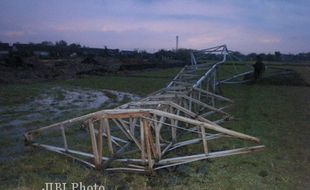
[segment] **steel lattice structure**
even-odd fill
[[[263,145],[250,146],[217,151],[212,150],[210,146],[216,143],[216,138],[225,140],[234,139],[259,143],[259,139],[255,137],[222,127],[219,125],[233,117],[225,111],[234,101],[218,94],[219,84],[233,82],[250,71],[240,74],[236,73],[224,79],[219,79],[219,69],[228,59],[234,57],[225,45],[214,47],[191,53],[192,65],[186,65],[165,88],[151,94],[143,99],[125,104],[114,109],[99,111],[44,127],[29,131],[25,135],[27,144],[38,147],[67,156],[96,169],[106,171],[113,171],[150,172],[160,169],[205,159],[259,151],[263,149]],[[221,60],[214,63],[201,62],[203,57],[210,53],[217,53]],[[48,142],[51,136],[56,137],[55,141]],[[185,148],[192,146],[196,147],[191,151]],[[77,133],[85,134],[79,137]]]

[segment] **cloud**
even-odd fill
[[[259,39],[259,43],[260,42],[268,44],[276,44],[281,42],[281,40],[280,39],[275,37],[276,38],[263,38]]]
[[[8,32],[4,32],[4,36],[6,36],[8,38],[14,38],[12,39],[16,38],[19,38],[25,35],[25,32],[21,31],[6,31]]]
[[[309,51],[310,45],[305,42],[310,41],[309,31],[310,27],[310,14],[307,9],[310,5],[309,1],[303,0],[296,2],[280,0],[259,0],[247,1],[237,0],[233,1],[225,0],[194,0],[190,1],[184,0],[149,0],[145,1],[139,0],[116,1],[101,0],[79,1],[75,0],[57,1],[46,1],[34,0],[25,2],[16,0],[3,0],[3,10],[0,14],[0,41],[28,41],[58,40],[63,39],[70,42],[79,42],[89,46],[102,47],[106,45],[110,47],[131,49],[137,48],[150,50],[164,48],[170,49],[174,47],[176,34],[180,36],[180,47],[189,48],[202,48],[225,43],[232,49],[244,52],[268,52],[277,50],[289,52],[294,52],[298,50]]]

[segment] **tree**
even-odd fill
[[[68,49],[67,42],[63,40],[59,40],[61,41],[56,41],[55,45],[56,51],[56,56],[59,57],[63,57],[69,54],[68,53],[66,50]]]
[[[268,61],[275,61],[274,56],[273,54],[268,53],[265,57],[264,59]]]
[[[251,53],[246,56],[247,58],[247,60],[252,61],[256,60],[257,54],[255,53]]]
[[[75,50],[76,49],[82,48],[81,47],[81,45],[76,43],[73,43],[69,45],[70,48]]]
[[[54,45],[53,42],[49,41],[43,41],[42,40],[41,45],[46,46],[53,46]]]
[[[110,56],[109,55],[109,51],[107,47],[108,46],[104,46],[103,56],[106,57]]]
[[[275,61],[282,61],[282,56],[280,52],[279,51],[275,51],[274,55],[275,53]]]
[[[67,46],[67,42],[63,40],[61,40],[57,42],[56,40],[56,46],[65,47]]]

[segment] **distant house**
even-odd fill
[[[38,57],[43,58],[48,58],[50,54],[48,53],[50,52],[44,51],[34,51],[33,54]]]

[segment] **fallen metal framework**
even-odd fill
[[[67,156],[96,169],[107,171],[115,171],[150,172],[160,169],[205,159],[261,151],[265,147],[262,145],[216,151],[211,148],[216,143],[216,139],[239,139],[252,142],[259,143],[259,139],[255,137],[221,127],[221,123],[233,117],[224,110],[234,102],[230,99],[217,94],[220,83],[230,82],[239,77],[233,76],[224,80],[219,80],[219,67],[226,62],[227,57],[232,56],[225,45],[203,50],[191,54],[192,64],[184,67],[166,87],[138,101],[128,103],[111,110],[104,110],[92,113],[44,127],[29,131],[25,135],[27,144],[43,148]],[[209,53],[218,53],[222,60],[213,64],[207,63],[198,64],[199,61],[194,54],[203,55]],[[75,134],[81,132],[90,136],[89,139]],[[49,142],[50,136],[57,137],[55,141]],[[85,130],[80,130],[81,125]]]

